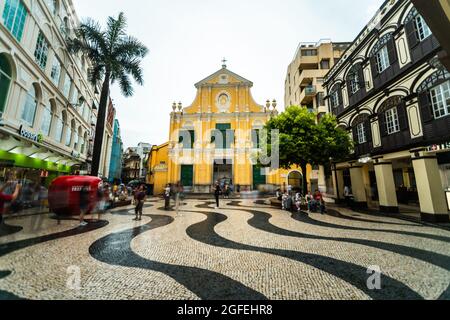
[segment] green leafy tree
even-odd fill
[[[326,115],[317,122],[317,114],[309,112],[306,107],[291,106],[282,113],[268,121],[265,127],[268,133],[268,139],[269,143],[265,147],[272,152],[275,150],[270,150],[270,134],[271,130],[279,130],[279,153],[280,167],[287,170],[293,166],[297,166],[301,168],[303,173],[303,190],[307,191],[307,165],[325,165],[329,163],[331,158],[338,160],[344,158],[349,155],[352,145],[351,139],[346,131],[338,127],[336,118],[331,115]]]
[[[96,86],[101,84],[101,94],[96,129],[91,175],[98,176],[107,108],[109,99],[110,86],[116,82],[118,83],[124,96],[127,97],[132,96],[134,92],[131,77],[140,85],[143,85],[143,71],[141,67],[141,61],[148,54],[148,49],[137,39],[126,34],[127,23],[124,14],[120,13],[117,18],[112,17],[108,17],[106,29],[103,31],[99,24],[93,20],[89,19],[82,23],[76,31],[76,38],[68,40],[69,50],[74,54],[82,53],[91,60],[92,67],[89,73],[89,79],[92,84]]]

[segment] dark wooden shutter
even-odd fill
[[[371,68],[372,72],[372,77],[374,78],[378,77],[379,74],[378,71],[376,59],[376,55],[373,55],[370,59]]]
[[[412,49],[418,45],[419,44],[419,40],[417,36],[417,31],[415,21],[415,19],[414,19],[410,21],[405,25],[405,30],[407,37],[409,45],[409,48]]]
[[[404,102],[403,102],[397,107],[397,111],[400,128],[401,131],[407,130],[409,126],[408,121],[408,119],[406,111],[406,106]]]
[[[339,85],[337,89],[338,91],[338,99],[339,97],[338,105],[336,107],[340,105],[341,105],[345,104],[343,103],[342,88],[342,87]]]
[[[351,97],[353,94],[351,89],[352,81],[353,80],[351,76],[353,72],[354,71],[350,71],[350,73],[348,74],[346,79],[347,87],[348,96]]]
[[[193,130],[191,130],[189,131],[191,140],[190,143],[190,148],[192,149],[194,148],[195,138],[195,131]]]
[[[394,37],[392,36],[390,40],[387,42],[387,46],[389,59],[390,65],[393,65],[398,59],[397,54]]]
[[[358,145],[359,143],[357,128],[358,124],[355,124],[352,129],[353,133],[353,138],[355,145]]]
[[[362,65],[360,65],[358,69],[358,74],[360,83],[359,84],[361,88],[362,89],[366,89],[366,84],[364,83],[366,83],[364,75],[364,73]]]
[[[425,92],[420,93],[419,98],[419,104],[421,112],[422,118],[422,122],[425,123],[432,121],[434,118],[432,110],[432,106],[429,92],[427,91]]]
[[[381,137],[385,137],[388,135],[387,130],[386,120],[386,116],[385,112],[381,112],[378,116],[380,132]]]
[[[366,120],[364,123],[366,136],[367,143],[372,143],[372,137],[371,122],[370,120]]]

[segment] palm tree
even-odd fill
[[[92,19],[88,19],[79,26],[76,31],[76,38],[68,40],[68,46],[71,53],[76,54],[82,53],[89,58],[92,64],[89,74],[89,79],[95,87],[102,82],[102,87],[96,129],[91,175],[98,176],[101,156],[106,115],[109,98],[110,86],[116,82],[120,85],[122,94],[126,97],[132,96],[134,92],[130,76],[140,85],[143,85],[143,71],[141,67],[141,60],[148,54],[148,49],[137,39],[126,34],[127,23],[123,12],[121,12],[117,18],[111,17],[108,18],[106,30],[102,30],[99,24]]]

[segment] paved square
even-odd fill
[[[57,221],[53,215],[20,217],[7,219],[0,236],[0,299],[249,299],[253,300],[268,299],[450,299],[450,230],[382,216],[355,213],[344,209],[332,210],[327,215],[313,214],[292,214],[249,200],[237,201],[225,200],[221,208],[216,210],[210,201],[187,200],[179,213],[162,210],[163,202],[155,198],[146,203],[143,220],[135,223],[132,207],[117,209],[102,217],[103,221],[90,223],[87,227],[79,228],[76,219]],[[381,270],[380,281],[381,289],[370,289],[377,285],[377,269]]]

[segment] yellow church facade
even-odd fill
[[[260,133],[267,121],[278,114],[275,101],[260,105],[253,98],[251,92],[252,82],[234,73],[224,65],[221,69],[196,84],[197,94],[193,103],[185,108],[181,103],[173,104],[170,116],[170,129],[169,142],[153,148],[148,163],[148,183],[153,186],[154,194],[162,194],[166,184],[182,183],[186,193],[210,193],[215,182],[232,185],[235,190],[246,191],[258,190],[263,191],[273,191],[278,188],[285,189],[289,186],[301,187],[301,169],[284,170],[278,169],[278,163],[272,163],[272,168],[262,169],[256,165],[256,156],[260,150]]]

